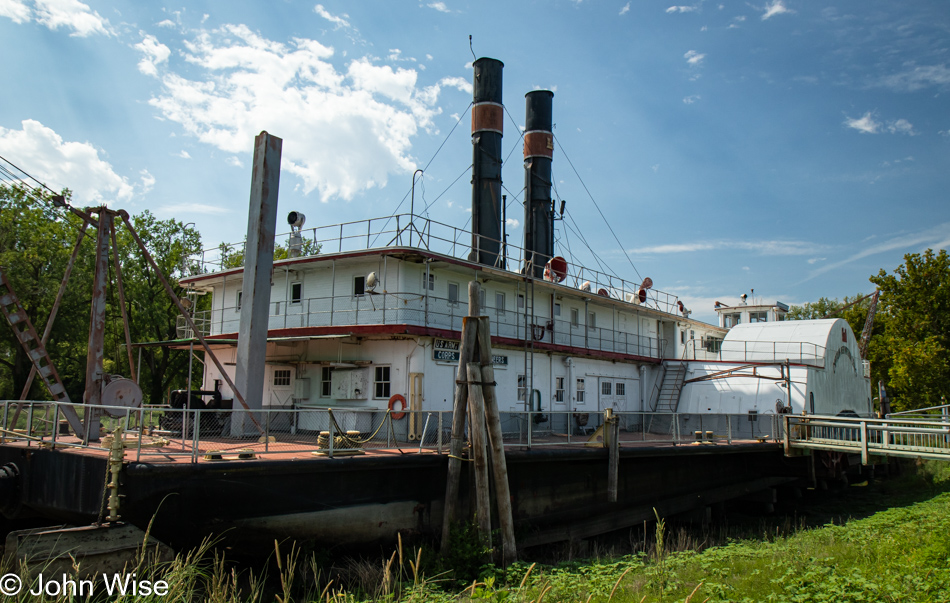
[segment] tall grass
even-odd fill
[[[787,601],[802,602],[917,601],[950,602],[950,467],[937,463],[921,464],[915,476],[888,482],[874,493],[893,498],[894,506],[851,521],[832,520],[815,528],[792,522],[780,523],[753,538],[729,539],[708,547],[718,537],[706,535],[701,541],[683,529],[672,529],[658,514],[650,540],[633,553],[616,556],[601,555],[585,560],[573,559],[550,565],[520,562],[504,570],[491,566],[476,566],[477,577],[463,581],[460,573],[446,567],[430,548],[405,546],[401,538],[390,555],[377,559],[343,559],[328,563],[316,553],[304,553],[295,543],[275,543],[269,562],[262,567],[242,569],[226,560],[209,542],[166,563],[152,563],[144,550],[133,568],[139,579],[168,581],[168,595],[108,598],[115,601],[208,601],[216,603],[258,602],[385,603],[428,601],[485,601],[513,603],[568,601],[615,603],[658,601],[717,602]],[[484,551],[470,547],[463,527],[457,548],[477,559]],[[3,567],[3,573],[16,571],[29,587],[35,586],[26,567]],[[24,592],[10,601],[62,601],[67,597],[34,597]],[[97,584],[96,596],[78,600],[106,600],[103,589]]]

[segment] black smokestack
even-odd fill
[[[481,58],[474,62],[474,97],[472,111],[473,171],[472,225],[473,239],[470,260],[483,264],[504,267],[504,261],[499,256],[502,234],[502,204],[501,189],[502,145],[504,108],[502,102],[502,62],[491,58]]]
[[[553,152],[552,111],[553,92],[546,90],[536,90],[526,94],[526,129],[524,137],[525,183],[526,191],[525,214],[525,260],[531,262],[533,277],[542,277],[545,264],[554,256],[554,217],[551,198],[551,168]]]

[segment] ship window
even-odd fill
[[[570,313],[571,317],[571,326],[575,327],[579,326],[579,312],[577,308],[572,308]]]
[[[390,378],[390,366],[375,366],[374,395],[375,398],[389,398],[390,396],[391,385]]]
[[[278,369],[274,371],[274,377],[273,386],[290,386],[291,373],[290,369]]]
[[[458,305],[459,301],[459,283],[448,282],[448,302],[452,305]]]
[[[274,314],[275,316],[279,316],[280,314],[280,308],[281,302],[275,302],[275,310]]]
[[[327,366],[321,368],[321,397],[328,397],[331,395],[332,381],[332,368]]]
[[[561,315],[561,305],[555,302],[554,307],[554,316],[557,317]]]
[[[731,328],[741,323],[741,313],[734,313],[732,314],[726,314],[723,316],[724,320],[724,328]]]
[[[608,381],[601,382],[601,394],[605,396],[610,396],[612,389],[612,383]]]
[[[722,340],[718,338],[710,336],[706,336],[704,346],[707,352],[714,353],[719,353],[721,348]]]
[[[749,317],[750,323],[763,322],[767,322],[767,312],[750,312]]]
[[[430,273],[428,276],[428,290],[434,290],[435,275]],[[425,274],[423,274],[423,278],[422,282],[423,290],[427,289],[426,288],[426,282],[427,278]]]
[[[686,342],[686,332],[687,331],[683,330],[681,332],[681,344],[685,344]]]
[[[525,298],[523,294],[519,294],[517,297],[517,309],[521,309],[525,307]]]
[[[596,327],[596,314],[592,312],[590,312],[588,316],[588,328],[592,330],[597,328]]]
[[[501,315],[505,313],[505,294],[502,292],[495,292],[495,307],[497,315]]]
[[[519,374],[517,378],[517,399],[521,401],[526,401],[526,393],[527,385],[526,376],[523,374]]]
[[[616,382],[615,392],[618,397],[624,397],[625,395],[625,383],[623,382],[618,382],[617,384]]]
[[[585,380],[582,378],[578,378],[576,381],[576,400],[578,404],[583,404],[585,400]]]
[[[302,288],[303,284],[300,282],[291,283],[291,304],[299,304],[302,299]]]
[[[236,308],[235,306],[236,311],[237,311],[241,310],[242,304],[242,291],[237,291],[236,296]]]
[[[560,402],[564,402],[564,377],[556,377],[555,382],[555,401]]]
[[[359,296],[364,295],[365,291],[365,276],[358,276],[354,278],[354,288],[353,293],[355,296]]]

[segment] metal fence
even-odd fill
[[[467,305],[455,300],[415,293],[388,293],[307,298],[297,303],[269,302],[268,329],[307,327],[406,324],[461,331],[463,319],[468,313]],[[481,312],[491,318],[491,336],[518,339],[532,338],[536,341],[662,359],[667,341],[656,337],[645,336],[617,329],[586,324],[578,317],[577,322],[556,317],[552,320],[539,317],[526,321],[523,308],[501,308],[486,304]],[[203,335],[235,332],[239,330],[240,308],[233,307],[196,312],[193,319]],[[191,334],[180,316],[178,336],[187,338]]]
[[[448,454],[452,421],[452,411],[406,411],[400,414],[368,409],[267,408],[259,411],[176,409],[160,406],[125,409],[74,404],[81,417],[96,408],[102,412],[100,442],[83,442],[66,431],[59,403],[4,401],[0,439],[4,443],[57,448],[83,448],[104,453],[109,447],[109,439],[117,426],[122,426],[126,460],[161,462],[197,462],[262,458],[340,457],[374,452],[389,454]],[[751,421],[748,414],[686,414],[619,412],[621,447],[690,444],[732,444],[738,442],[783,442],[782,425],[779,415],[758,415]],[[500,412],[504,446],[510,449],[529,449],[539,447],[603,447],[603,413],[569,411]],[[17,406],[22,408],[14,425]]]
[[[862,464],[868,464],[871,455],[950,460],[950,418],[941,416],[925,419],[890,417],[885,419],[829,416],[802,416],[784,415],[784,446],[788,455],[795,449],[810,449],[857,453],[861,454]]]
[[[409,246],[466,260],[472,250],[472,232],[415,215],[400,214],[390,216],[304,229],[300,232],[310,245],[321,245],[321,254],[338,253],[396,246]],[[638,296],[640,284],[568,261],[564,284],[635,304],[640,304]],[[183,272],[195,275],[215,272],[230,268],[243,257],[245,242],[240,242],[203,250],[187,259]],[[677,313],[679,297],[656,289],[645,290],[646,299],[642,304],[669,313]],[[531,255],[519,247],[507,244],[502,245],[505,267],[514,273],[523,274]],[[285,244],[291,233],[282,233],[275,236],[276,243]],[[481,237],[486,242],[490,239]]]

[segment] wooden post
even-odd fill
[[[471,362],[467,365],[469,397],[469,419],[470,437],[472,445],[472,455],[474,463],[476,489],[475,493],[476,505],[476,517],[482,542],[487,546],[491,547],[491,512],[488,471],[487,438],[485,427],[485,417],[484,400],[482,388],[482,373],[480,365],[475,362]],[[470,320],[472,316],[465,319]]]
[[[605,426],[604,433],[608,448],[608,502],[617,502],[618,494],[619,449],[619,417],[614,416],[611,409],[605,409]]]
[[[482,375],[485,412],[492,458],[492,466],[498,510],[499,522],[502,539],[502,560],[505,568],[517,560],[517,552],[514,531],[510,492],[500,417],[494,383],[494,371],[492,363],[490,321],[488,317],[480,317],[478,327],[478,344]]]
[[[458,495],[461,472],[461,458],[464,442],[464,432],[469,388],[457,383],[455,390],[452,430],[449,451],[446,491],[444,505],[441,550],[443,556],[449,552],[449,540],[450,528],[457,519]],[[476,345],[477,331],[473,322],[471,326],[463,318],[463,325],[457,381],[468,382],[467,365],[472,359]],[[469,316],[476,316],[480,315],[480,287],[475,280],[469,283]]]

